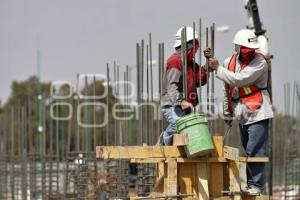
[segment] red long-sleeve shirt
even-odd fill
[[[162,85],[163,83],[162,94],[162,106],[172,106],[179,105],[183,99],[183,83],[182,85],[183,77],[183,65],[180,54],[177,52],[172,54],[167,61],[163,76],[163,80]],[[206,71],[204,67],[201,67],[201,71],[198,64],[196,62],[196,68],[194,72],[193,67],[193,60],[189,60],[187,68],[187,97],[184,99],[186,100],[195,106],[198,104],[197,90],[195,89],[198,87],[206,84]],[[200,72],[201,74],[201,84],[200,81]]]

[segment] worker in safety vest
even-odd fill
[[[176,36],[175,44],[172,46],[175,48],[175,52],[168,58],[163,74],[162,87],[162,98],[161,102],[162,112],[165,118],[169,124],[167,128],[162,132],[159,138],[158,145],[172,145],[172,140],[173,134],[177,133],[176,126],[176,120],[183,115],[183,113],[191,112],[192,108],[194,108],[198,103],[197,92],[196,88],[205,84],[206,82],[206,71],[204,67],[200,67],[196,62],[195,67],[195,71],[193,68],[194,56],[199,48],[199,44],[198,35],[195,31],[195,38],[193,28],[189,27],[186,27],[187,55],[187,97],[184,98],[183,91],[183,60],[181,57],[181,35],[183,28],[181,28],[177,31]],[[201,84],[200,81],[200,74],[201,76]]]
[[[273,114],[271,101],[271,97],[267,89],[268,77],[268,68],[266,60],[263,54],[258,51],[260,45],[255,34],[246,28],[237,32],[234,38],[233,42],[235,45],[235,52],[231,57],[227,58],[222,66],[220,66],[218,60],[215,58],[209,58],[208,64],[211,69],[216,71],[216,77],[224,82],[224,102],[223,107],[226,124],[227,122],[231,127],[232,117],[234,116],[238,120],[240,128],[240,132],[242,144],[248,157],[261,157],[266,156],[268,135],[269,119],[273,118]],[[247,163],[247,187],[242,191],[250,195],[257,195],[261,194],[262,189],[264,182],[264,163]],[[205,57],[210,57],[211,53],[211,49],[208,48],[204,50]]]

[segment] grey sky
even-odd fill
[[[122,66],[135,64],[135,43],[147,38],[149,32],[152,31],[154,46],[154,59],[157,59],[157,42],[165,42],[166,56],[171,54],[175,31],[182,25],[192,25],[192,22],[202,17],[204,25],[210,25],[213,21],[218,26],[226,24],[232,29],[227,33],[217,33],[216,38],[216,55],[221,61],[232,53],[233,47],[231,42],[235,32],[246,25],[247,19],[243,0],[228,0],[224,1],[216,0],[191,0],[187,1],[173,0],[68,0],[0,0],[0,67],[1,71],[0,78],[0,99],[5,102],[10,92],[10,85],[13,80],[22,80],[37,72],[36,59],[37,35],[39,35],[41,51],[42,81],[59,80],[67,80],[75,84],[76,73],[105,73],[106,68],[105,63],[115,60]],[[296,33],[299,32],[300,16],[298,9],[300,5],[300,1],[294,0],[258,0],[261,18],[272,43],[271,50],[275,57],[273,64],[274,101],[276,106],[283,108],[283,83],[299,79],[300,70],[298,66],[298,47],[300,39]]]

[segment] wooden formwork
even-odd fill
[[[269,199],[269,196],[259,196],[255,197],[245,196],[241,196],[240,189],[240,173],[239,164],[242,162],[269,162],[267,157],[255,157],[249,158],[238,156],[238,149],[231,147],[223,146],[223,137],[214,135],[213,139],[215,147],[215,151],[210,156],[198,158],[187,158],[183,146],[100,146],[96,147],[96,157],[100,159],[128,159],[133,163],[156,163],[156,184],[153,190],[148,197],[138,197],[132,192],[130,199],[201,199],[205,200],[212,199],[232,199],[236,200],[241,199]],[[231,191],[230,196],[224,196],[224,191]]]

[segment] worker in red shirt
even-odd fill
[[[199,48],[199,37],[197,33],[194,34],[194,30],[190,27],[186,27],[187,55],[187,97],[184,98],[183,91],[183,60],[181,56],[181,36],[183,27],[177,31],[176,36],[176,40],[174,45],[175,51],[168,59],[164,70],[162,84],[162,100],[161,102],[162,112],[165,118],[169,124],[167,128],[162,132],[158,142],[161,145],[172,145],[172,136],[177,132],[176,127],[176,120],[182,116],[184,112],[185,113],[191,112],[191,111],[198,103],[197,91],[197,87],[203,86],[206,82],[206,71],[204,67],[200,67],[196,62],[195,65],[195,70],[193,67],[194,60],[194,56]],[[200,81],[200,74],[201,76],[201,84]]]

